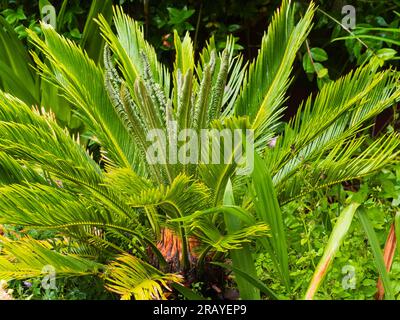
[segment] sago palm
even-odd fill
[[[167,298],[165,293],[172,286],[189,298],[195,295],[184,287],[198,279],[206,279],[207,269],[224,267],[233,270],[242,299],[260,299],[260,289],[272,298],[279,297],[256,279],[253,255],[256,246],[268,252],[286,288],[290,288],[285,228],[279,207],[305,194],[348,180],[362,177],[382,168],[393,160],[400,142],[397,135],[383,136],[364,149],[368,121],[395,102],[399,98],[398,75],[392,70],[378,71],[376,65],[370,64],[324,86],[318,94],[303,103],[295,117],[288,123],[281,122],[294,60],[311,27],[315,8],[312,3],[297,24],[294,17],[295,7],[284,0],[263,38],[258,56],[248,67],[234,52],[234,41],[228,37],[225,50],[218,54],[212,38],[201,53],[197,63],[191,39],[187,34],[182,41],[175,32],[176,59],[172,73],[158,61],[155,50],[145,41],[141,26],[117,8],[113,9],[116,34],[102,16],[97,21],[107,45],[104,56],[104,70],[90,59],[78,46],[56,33],[50,26],[42,25],[44,40],[30,32],[30,38],[41,54],[31,53],[43,79],[57,85],[65,97],[75,108],[75,115],[85,123],[89,143],[99,145],[101,157],[95,161],[79,138],[58,125],[52,114],[28,105],[6,93],[0,93],[0,223],[38,230],[54,230],[54,239],[37,240],[27,236],[14,240],[1,237],[0,279],[21,279],[41,276],[43,266],[53,265],[59,277],[93,275],[104,279],[108,289],[127,299]],[[242,168],[234,162],[217,164],[171,163],[149,164],[146,155],[153,142],[148,140],[147,132],[159,128],[168,138],[183,129],[193,129],[197,132],[204,128],[254,130],[254,171],[248,176],[235,174]]]

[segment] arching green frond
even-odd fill
[[[249,243],[255,238],[262,237],[267,237],[269,228],[265,223],[258,223],[252,226],[244,227],[240,228],[239,230],[233,231],[227,234],[221,234],[221,231],[210,222],[202,219],[196,219],[190,225],[190,233],[193,234],[201,240],[201,242],[213,248],[213,250],[220,252],[227,252],[230,250],[235,250],[242,249],[244,244]]]
[[[136,195],[131,195],[129,204],[133,207],[160,207],[168,217],[175,218],[184,216],[195,212],[200,208],[204,208],[207,206],[209,199],[209,191],[207,187],[200,182],[194,180],[183,174],[182,174],[175,178],[171,185],[167,186],[161,186],[154,188],[145,189]]]
[[[136,224],[132,216],[130,219],[118,212],[109,211],[106,206],[102,206],[97,202],[83,196],[71,193],[61,187],[55,187],[36,184],[31,184],[28,186],[13,184],[4,187],[0,187],[0,195],[2,199],[0,203],[0,223],[20,225],[27,227],[35,227],[55,229],[62,229],[70,227],[87,226],[92,226],[109,228],[134,233]]]
[[[0,147],[3,152],[15,158],[27,161],[31,168],[40,168],[45,171],[51,173],[56,178],[74,185],[82,187],[99,201],[121,215],[125,215],[129,217],[133,217],[134,213],[124,202],[118,194],[110,189],[104,188],[102,184],[104,177],[100,168],[78,142],[73,140],[65,130],[61,129],[51,117],[47,114],[41,115],[29,110],[23,103],[10,99],[3,100],[4,104],[0,105],[0,110],[8,110],[2,108],[6,106],[13,107],[13,116],[4,117],[7,121],[2,121],[0,113]],[[14,119],[24,121],[27,123],[12,122]],[[26,113],[25,120],[20,114]]]
[[[44,184],[52,183],[46,179],[43,172],[38,168],[36,169],[26,165],[23,161],[19,161],[10,156],[4,152],[0,152],[0,186],[15,183],[20,183],[20,184],[36,182]]]
[[[283,183],[276,186],[279,198],[285,203],[289,202],[308,193],[346,181],[360,178],[377,171],[390,164],[394,163],[399,151],[396,151],[400,144],[400,137],[396,134],[392,134],[378,139],[367,147],[363,151],[359,152],[360,148],[365,141],[364,137],[340,144],[336,145],[327,155],[316,160],[311,163],[306,163],[288,180]]]
[[[176,274],[164,274],[155,268],[131,255],[125,254],[119,257],[116,261],[107,266],[106,283],[106,288],[121,295],[121,299],[126,300],[133,298],[136,300],[157,300],[166,299],[164,292],[166,290],[171,290],[168,286],[172,283],[180,283],[182,280],[181,276]]]
[[[32,41],[41,51],[49,61],[50,65],[45,64],[34,54],[35,61],[45,78],[49,81],[57,84],[63,92],[66,97],[75,107],[78,113],[93,134],[92,139],[100,141],[109,159],[113,162],[121,166],[131,166],[136,170],[140,170],[138,155],[134,141],[124,126],[116,111],[111,104],[104,86],[104,75],[102,70],[75,44],[71,41],[57,34],[56,31],[47,25],[42,25],[42,29],[45,36],[45,41],[42,41],[34,32],[30,32],[30,37]]]
[[[92,184],[97,183],[101,180],[102,173],[100,168],[78,142],[72,139],[67,131],[60,128],[50,114],[45,114],[41,115],[28,109],[23,103],[19,104],[17,108],[7,110],[7,107],[16,106],[13,99],[3,100],[4,104],[0,104],[0,112],[4,111],[9,116],[3,116],[0,113],[0,146],[2,151],[17,159],[25,160],[52,172],[58,175]],[[8,111],[13,109],[13,113]]]
[[[111,27],[105,18],[101,14],[98,20],[102,34],[112,51],[116,54],[122,74],[127,83],[132,95],[134,94],[132,90],[137,79],[143,76],[144,67],[141,50],[147,58],[152,76],[157,84],[161,87],[165,95],[169,97],[170,89],[170,75],[167,68],[158,62],[156,53],[154,49],[144,38],[143,29],[138,22],[134,20],[124,13],[121,7],[117,6],[113,8],[114,16],[114,23],[117,34],[114,34]]]
[[[17,241],[13,241],[1,236],[0,241],[2,248],[0,252],[0,278],[5,280],[20,279],[49,276],[51,271],[55,272],[54,276],[61,277],[92,275],[99,275],[104,265],[73,255],[65,255],[52,250],[52,245],[48,242],[40,241],[29,238],[23,238]]]
[[[391,71],[376,72],[375,68],[369,65],[356,71],[342,78],[323,87],[314,100],[310,97],[289,124],[285,128],[284,135],[278,137],[275,147],[266,151],[266,160],[270,169],[274,174],[274,184],[290,177],[301,164],[315,160],[338,144],[354,136],[360,129],[362,124],[393,104],[399,98],[398,81],[398,76]]]
[[[281,6],[274,16],[266,34],[263,37],[259,54],[255,62],[251,64],[243,86],[235,107],[235,113],[238,115],[249,115],[255,130],[256,146],[259,148],[264,148],[273,135],[283,110],[281,107],[285,100],[285,93],[289,85],[292,67],[296,54],[310,30],[313,16],[315,10],[312,2],[307,11],[297,24],[294,23],[294,16],[295,8],[289,0],[284,0]]]
[[[128,168],[119,169],[111,168],[111,170],[107,172],[105,181],[105,185],[116,192],[123,194],[126,198],[128,202],[131,197],[136,197],[144,192],[144,190],[150,190],[153,188],[153,184],[149,181],[139,177],[132,170]],[[160,223],[158,215],[156,208],[151,205],[144,205],[146,206],[139,208],[144,212],[156,235],[160,235]]]
[[[0,120],[5,121],[29,124],[42,126],[45,121],[45,118],[40,117],[40,111],[29,106],[24,102],[6,92],[0,91]]]
[[[246,149],[244,141],[232,141],[232,148],[226,151],[223,143],[224,139],[224,130],[227,130],[228,136],[234,137],[234,130],[242,130],[243,133],[247,133],[246,131],[250,126],[249,121],[247,117],[229,117],[219,121],[214,121],[211,125],[211,129],[216,129],[209,132],[210,144],[202,147],[209,148],[208,156],[209,155],[208,163],[202,162],[197,168],[199,176],[210,189],[212,192],[213,202],[215,206],[221,204],[226,185],[228,181],[235,173],[235,171],[238,167],[235,157],[236,151],[242,150],[243,155],[245,155]],[[221,143],[220,147],[214,148],[219,143]],[[220,159],[219,161],[215,161],[212,159]]]
[[[145,189],[151,188],[153,183],[139,176],[132,170],[128,168],[116,168],[110,167],[105,174],[105,182],[104,182],[107,186],[128,196],[136,195]]]
[[[193,44],[188,31],[185,36],[182,42],[177,31],[174,29],[174,42],[176,53],[174,68],[176,74],[179,69],[182,74],[186,74],[189,70],[193,71],[195,67],[194,58],[194,53]]]

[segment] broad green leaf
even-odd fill
[[[397,52],[396,50],[389,48],[382,48],[376,52],[377,57],[385,61],[389,60],[396,56]]]
[[[32,68],[33,62],[28,52],[9,23],[4,18],[0,16],[0,88],[19,97],[29,104],[39,104],[40,100],[40,93],[38,85],[39,84],[38,77]]]
[[[323,62],[327,60],[328,60],[328,55],[324,49],[315,47],[310,49],[311,54],[314,61]]]
[[[318,78],[322,78],[328,75],[328,69],[323,67],[320,63],[316,64],[316,70]]]
[[[304,54],[303,57],[303,68],[305,72],[310,74],[314,73],[315,70],[312,62],[308,54]]]

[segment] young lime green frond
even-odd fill
[[[193,297],[188,288],[193,281],[205,281],[208,272],[224,272],[223,266],[232,271],[243,299],[259,299],[262,291],[274,299],[279,297],[257,278],[254,262],[255,250],[262,250],[269,255],[286,291],[290,292],[291,284],[288,256],[287,233],[281,206],[304,194],[348,180],[365,176],[393,162],[400,143],[398,135],[383,136],[361,151],[370,119],[399,100],[399,75],[393,70],[379,71],[372,65],[367,65],[323,87],[317,95],[306,100],[290,123],[280,124],[296,54],[310,31],[315,8],[312,2],[300,19],[295,19],[295,6],[288,0],[284,0],[274,16],[262,41],[258,57],[247,66],[240,55],[235,54],[233,37],[228,37],[225,50],[218,52],[214,39],[210,39],[196,62],[194,46],[188,33],[182,40],[175,32],[174,41],[176,56],[172,72],[158,61],[155,49],[145,40],[142,27],[118,7],[114,8],[114,29],[101,14],[96,20],[105,41],[104,64],[96,64],[82,48],[59,34],[50,26],[42,24],[43,37],[29,31],[30,40],[39,51],[32,53],[37,71],[44,80],[52,84],[73,107],[76,115],[86,126],[85,137],[100,147],[101,159],[95,159],[80,138],[59,125],[52,113],[27,104],[7,93],[0,92],[0,225],[23,227],[22,237],[16,240],[0,238],[0,279],[19,279],[42,276],[46,265],[53,266],[58,277],[93,275],[105,281],[105,287],[125,299],[162,299],[172,296],[165,293],[175,287]],[[145,154],[155,141],[149,141],[148,134],[153,128],[166,136],[168,145],[180,130],[191,129],[197,133],[210,128],[217,130],[254,130],[255,150],[253,173],[243,177],[236,174],[241,166],[233,162],[216,164],[167,162],[150,163]],[[30,229],[46,231],[46,240],[37,240],[27,235]]]

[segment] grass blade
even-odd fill
[[[400,241],[400,211],[396,213],[395,218],[395,233],[396,239]],[[400,254],[400,246],[398,241],[396,246],[399,256]]]
[[[352,203],[343,210],[340,215],[333,229],[326,246],[322,257],[318,264],[311,281],[305,296],[305,300],[312,300],[317,291],[319,287],[326,275],[331,264],[349,229],[355,213],[359,205],[358,203]]]
[[[38,104],[40,100],[38,88],[38,78],[31,66],[32,62],[28,52],[21,41],[18,39],[18,35],[3,17],[0,17],[0,88],[12,94],[17,96],[25,101],[29,104]]]
[[[275,300],[280,300],[280,297],[273,291],[269,288],[262,282],[258,279],[247,273],[242,270],[235,267],[234,266],[221,263],[213,262],[212,264],[231,270],[237,275],[241,275],[240,276],[251,284],[262,292],[269,296],[270,299]]]
[[[81,43],[81,47],[85,49],[89,56],[91,58],[97,63],[102,63],[103,52],[105,40],[101,37],[100,33],[100,29],[98,25],[95,21],[99,14],[102,14],[105,19],[110,24],[112,20],[112,0],[94,0],[91,5],[85,25],[82,37]]]
[[[340,40],[357,39],[368,39],[382,41],[396,45],[400,45],[400,41],[397,41],[393,39],[389,38],[371,35],[356,35],[352,36],[347,36],[343,37],[335,38],[332,42]]]
[[[387,272],[390,272],[396,248],[396,239],[395,230],[395,226],[394,222],[391,226],[385,245],[384,250],[384,261],[386,268]],[[377,285],[378,291],[375,297],[376,297],[377,300],[383,300],[384,296],[384,288],[383,286],[381,277],[379,277]]]
[[[383,286],[385,290],[385,298],[391,300],[395,299],[394,298],[390,282],[389,276],[387,272],[381,248],[376,234],[369,220],[365,209],[361,208],[358,212],[358,217],[365,231],[373,253],[375,259],[375,263],[382,280]]]

